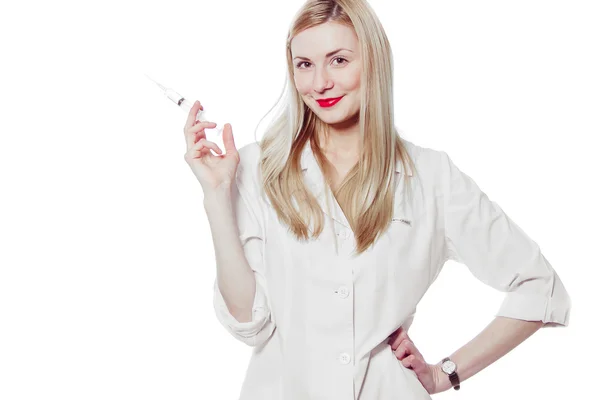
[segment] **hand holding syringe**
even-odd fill
[[[189,113],[184,128],[184,132],[187,148],[184,158],[201,184],[205,195],[216,191],[220,192],[224,189],[230,187],[235,178],[240,159],[234,140],[231,125],[227,124],[217,130],[220,139],[222,135],[222,147],[206,139],[206,130],[217,127],[216,123],[204,120],[206,116],[202,105],[197,101],[193,103],[187,100],[173,90],[165,87],[154,81],[168,97]]]
[[[192,108],[194,103],[184,97],[171,88],[167,88],[154,80],[145,74],[148,78],[158,86],[168,98],[180,107],[184,112],[189,113]],[[207,126],[205,130],[206,135],[210,134],[212,137],[211,139],[219,142],[222,146],[222,135],[223,127],[213,123],[214,126]],[[210,117],[203,108],[205,107],[201,106],[196,116],[196,121],[211,121],[212,113]]]

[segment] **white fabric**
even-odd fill
[[[326,188],[323,177],[308,143],[303,150],[301,164],[307,187],[315,194],[325,213],[325,229],[318,240],[299,242],[277,218],[276,214],[260,186],[258,161],[260,148],[256,142],[239,149],[241,158],[234,190],[234,201],[241,241],[247,258],[255,273],[257,285],[252,322],[240,323],[230,315],[215,281],[214,304],[218,319],[234,337],[254,348],[239,400],[370,400],[379,399],[430,400],[430,396],[420,383],[415,372],[405,367],[396,358],[387,341],[389,336],[402,325],[407,330],[412,322],[417,304],[438,275],[445,262],[450,259],[463,263],[482,282],[508,294],[496,315],[525,320],[540,320],[553,327],[568,325],[571,301],[560,279],[535,243],[499,207],[485,195],[471,178],[457,168],[445,152],[422,147],[402,139],[416,165],[416,171],[406,170],[399,161],[396,166],[396,187],[393,219],[388,229],[369,250],[358,257],[353,257],[354,236],[338,203]],[[412,197],[403,197],[409,193],[403,186],[412,179]]]

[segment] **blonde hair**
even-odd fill
[[[308,0],[295,15],[287,36],[286,47],[288,72],[285,86],[278,101],[279,111],[267,128],[260,142],[261,153],[260,166],[263,187],[281,223],[286,224],[298,240],[307,240],[309,236],[309,221],[313,222],[312,237],[318,237],[324,229],[323,211],[314,196],[305,186],[300,161],[303,147],[310,140],[312,150],[329,183],[331,168],[319,145],[318,132],[327,133],[327,124],[321,121],[303,101],[295,87],[294,72],[290,43],[295,36],[306,29],[331,21],[351,27],[357,35],[362,59],[361,84],[361,102],[359,120],[362,143],[362,155],[333,194],[338,202],[355,234],[356,250],[359,254],[368,249],[391,222],[394,205],[394,183],[396,160],[400,160],[405,169],[408,162],[414,172],[414,165],[394,126],[393,103],[393,64],[390,46],[382,25],[372,9],[365,0]]]

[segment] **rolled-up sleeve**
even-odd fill
[[[275,324],[272,320],[268,298],[267,287],[264,270],[263,255],[263,229],[259,219],[260,212],[256,197],[241,184],[239,176],[232,190],[232,203],[234,207],[239,235],[245,256],[256,278],[256,288],[252,311],[252,320],[247,322],[239,322],[230,312],[219,289],[216,277],[214,284],[214,306],[218,320],[235,338],[250,346],[259,346],[265,343],[275,329]]]
[[[456,166],[446,152],[440,151],[444,202],[445,242],[446,260],[450,259],[466,265],[476,278],[495,289],[507,293],[496,315],[517,319],[532,321],[542,321],[545,327],[568,326],[571,304],[571,299],[558,275],[541,251],[539,246],[513,221],[509,218],[499,205],[489,199],[473,180]]]

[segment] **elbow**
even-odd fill
[[[263,345],[271,336],[275,329],[275,323],[272,318],[271,313],[266,297],[262,289],[258,284],[253,305],[249,313],[248,309],[240,310],[229,310],[216,283],[215,282],[214,299],[214,307],[216,314],[218,320],[233,337],[249,346],[254,347]]]
[[[553,271],[551,280],[547,280],[529,281],[530,285],[524,284],[514,288],[506,294],[505,298],[497,314],[495,315],[531,321],[539,321],[542,327],[565,327],[569,325],[571,306],[571,299],[562,282],[557,274]]]
[[[217,307],[217,317],[220,322],[234,338],[251,347],[261,346],[270,338],[275,329],[275,324],[271,317],[270,311],[265,307],[257,307],[253,309],[251,319],[238,321],[226,308]]]

